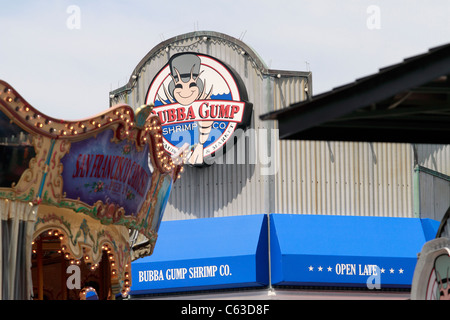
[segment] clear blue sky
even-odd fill
[[[400,62],[405,58],[426,52],[430,48],[450,42],[450,0],[421,1],[417,0],[368,0],[287,0],[167,1],[132,0],[128,1],[107,0],[89,1],[42,0],[38,1],[25,0],[21,1],[2,1],[0,13],[0,79],[7,81],[32,105],[50,116],[72,120],[91,116],[108,108],[108,92],[125,84],[138,62],[158,43],[177,35],[198,30],[216,31],[240,38],[257,52],[270,68],[298,71],[312,70],[314,95],[378,71],[382,67]],[[80,9],[79,21],[80,29],[71,29],[66,26],[73,12],[66,12],[72,4]],[[367,9],[372,5],[379,9],[378,29],[368,29],[367,22],[373,22],[374,12]]]

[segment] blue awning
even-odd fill
[[[265,286],[269,285],[269,270],[271,270],[271,283],[275,286],[313,286],[366,287],[370,282],[373,286],[380,284],[381,288],[391,287],[400,288],[410,287],[418,254],[425,242],[434,239],[439,223],[431,219],[287,214],[270,214],[270,226],[267,225],[267,215],[254,215],[161,222],[156,246],[152,255],[132,262],[132,295],[244,287]],[[268,231],[270,227],[270,269],[269,266],[269,244]]]
[[[255,215],[173,221],[166,221],[161,224],[157,241],[153,255],[132,261],[132,285],[130,295],[147,294],[163,292],[174,292],[198,290],[260,286],[268,285],[268,275],[267,262],[268,258],[267,223],[266,215]]]
[[[306,215],[271,214],[271,238],[272,285],[281,285],[366,287],[368,283],[372,288],[379,283],[381,288],[394,287],[399,288],[410,287],[417,259],[417,255],[425,242],[435,237],[439,222],[429,219],[374,217]]]

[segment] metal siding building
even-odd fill
[[[401,143],[386,143],[303,141],[282,141],[277,138],[276,121],[261,121],[258,115],[287,107],[293,103],[307,99],[312,90],[312,77],[310,72],[269,70],[254,51],[240,40],[215,32],[196,32],[178,36],[163,42],[150,51],[135,68],[128,84],[109,93],[111,104],[126,103],[136,108],[145,103],[145,96],[152,80],[173,54],[181,52],[193,52],[206,54],[221,60],[235,70],[243,80],[248,94],[248,100],[254,105],[250,128],[237,138],[233,161],[201,168],[186,165],[184,173],[174,185],[164,216],[164,220],[177,220],[268,213],[414,217],[424,213],[429,216],[439,202],[449,198],[449,181],[445,179],[450,175],[450,150],[448,145],[414,145]],[[445,174],[431,186],[430,174],[422,170],[417,177],[417,165]],[[427,191],[433,190],[433,204],[427,204]],[[420,201],[413,197],[422,193]],[[240,150],[245,150],[243,162]]]

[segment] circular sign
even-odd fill
[[[245,101],[247,94],[240,78],[228,67],[216,59],[206,55],[188,52],[177,54],[171,57],[169,61],[156,75],[149,87],[146,98],[146,104],[154,104],[153,113],[158,115],[161,121],[164,148],[172,155],[177,153],[182,148],[188,147],[186,162],[192,165],[203,165],[206,157],[210,156],[223,147],[232,136],[236,128],[248,125],[252,105]]]

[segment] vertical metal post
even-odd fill
[[[61,254],[60,258],[61,270],[61,284],[62,300],[67,300],[67,270],[64,254]]]
[[[414,217],[419,218],[420,218],[421,211],[420,204],[420,168],[417,164],[414,168],[413,179],[413,211]]]
[[[421,209],[420,206],[420,166],[418,160],[418,155],[417,146],[416,144],[412,144],[413,152],[414,167],[413,178],[413,211],[414,217],[420,218]]]
[[[38,239],[37,242],[37,268],[38,288],[38,300],[43,300],[43,282],[44,278],[43,273],[43,254],[42,243],[42,239]]]
[[[276,294],[272,286],[272,281],[271,274],[272,276],[271,265],[271,240],[270,233],[271,235],[270,224],[270,213],[267,213],[267,222],[268,242],[268,268],[269,286],[268,295],[271,296],[277,295]]]

